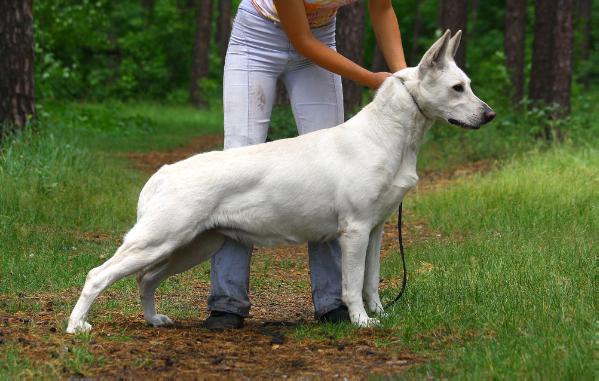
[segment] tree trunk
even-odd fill
[[[533,57],[529,92],[531,100],[553,107],[550,115],[552,119],[558,119],[567,116],[570,111],[570,92],[572,73],[572,20],[573,0],[537,0],[535,8],[535,30],[533,48]],[[552,130],[549,124],[545,127],[545,138],[549,140],[554,136],[561,140],[563,134],[559,128]]]
[[[336,34],[337,40],[337,49],[341,54],[359,65],[363,65],[363,55],[364,51],[363,46],[365,23],[365,7],[363,2],[357,2],[351,5],[341,7],[338,12],[337,17],[337,30]],[[362,86],[354,82],[343,78],[344,109],[346,113],[350,113],[361,104]]]
[[[441,0],[440,19],[440,24],[442,31],[450,29],[452,33],[462,30],[463,35],[460,46],[455,57],[455,61],[459,67],[464,68],[466,59],[467,27],[467,21],[468,17],[467,10],[467,0]]]
[[[141,0],[141,3],[144,8],[147,12],[151,12],[154,6],[154,0]]]
[[[387,66],[386,61],[382,52],[378,46],[378,44],[375,44],[373,55],[373,57],[371,67],[371,71],[375,72],[388,71],[389,69]]]
[[[33,117],[35,113],[34,80],[33,74],[34,52],[34,43],[32,9],[32,0],[5,0],[0,2],[0,139],[2,138],[3,126],[11,125],[11,128],[24,126],[29,118]]]
[[[551,101],[560,106],[554,113],[554,117],[559,118],[570,114],[570,97],[571,93],[573,36],[572,13],[574,4],[574,0],[556,0],[557,5],[556,12],[556,20],[554,28],[554,45],[552,53],[553,57],[553,66],[551,94]]]
[[[282,79],[280,77],[277,81],[276,85],[275,102],[274,104],[277,106],[284,106],[289,104],[289,100],[286,88]]]
[[[512,97],[513,102],[516,106],[522,99],[524,94],[524,76],[525,54],[525,46],[527,11],[526,0],[506,0],[505,28],[504,45],[506,61],[506,65],[509,72],[513,90]]]
[[[415,5],[414,21],[414,25],[412,39],[412,43],[410,55],[409,59],[412,66],[416,66],[420,59],[420,46],[419,42],[422,29],[421,1],[422,0],[416,0]]]
[[[582,28],[582,39],[580,49],[580,59],[585,62],[589,60],[592,47],[592,0],[579,0],[578,18]],[[583,75],[582,82],[584,87],[588,89],[591,86],[589,73],[588,72]]]
[[[552,80],[551,76],[552,68],[553,34],[556,4],[555,0],[535,0],[535,14],[534,35],[532,59],[531,76],[529,86],[529,96],[531,100],[550,102],[550,95],[549,91]]]
[[[216,39],[218,42],[221,61],[224,64],[225,57],[227,49],[231,31],[231,22],[232,0],[221,0],[219,3],[219,13],[218,18]]]
[[[197,107],[204,107],[207,103],[200,92],[199,81],[209,74],[209,63],[212,11],[212,0],[197,0],[196,35],[193,50],[192,64],[191,83],[190,95],[191,103]]]

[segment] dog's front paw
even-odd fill
[[[67,326],[66,332],[70,334],[89,332],[92,328],[92,327],[88,322],[84,321],[80,321],[72,322],[74,321],[69,321],[68,328]]]
[[[168,316],[160,314],[155,314],[155,315],[148,319],[147,318],[148,323],[155,327],[167,326],[171,326],[175,324],[174,323]]]
[[[371,318],[367,316],[352,316],[351,319],[352,323],[357,325],[358,326],[363,328],[376,326],[380,323],[378,319],[374,318]]]
[[[369,317],[355,322],[355,324],[362,328],[373,327],[379,324],[380,323],[379,319],[375,318],[369,318]]]
[[[372,314],[380,315],[384,316],[385,314],[384,308],[380,302],[376,303],[373,303],[369,304],[368,308],[370,312],[374,313]]]

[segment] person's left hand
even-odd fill
[[[386,78],[392,75],[392,73],[388,72],[372,72],[368,82],[368,87],[374,90],[378,89],[382,84]]]

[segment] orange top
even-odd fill
[[[304,4],[309,25],[312,28],[323,26],[329,23],[334,18],[339,7],[355,2],[356,0],[304,0]],[[272,0],[252,0],[252,2],[257,11],[263,16],[275,22],[280,22],[277,13],[276,8]]]

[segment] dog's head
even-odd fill
[[[416,70],[416,74],[418,78],[418,84],[414,91],[420,107],[426,116],[436,119],[443,120],[455,125],[470,129],[478,129],[482,125],[494,119],[495,113],[489,106],[474,94],[470,86],[470,80],[462,70],[455,64],[454,57],[460,44],[461,30],[451,37],[451,33],[448,29],[442,37],[435,42],[424,55]]]

